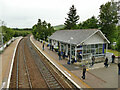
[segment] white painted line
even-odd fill
[[[3,82],[1,88],[1,90],[5,87],[6,82]]]
[[[80,67],[75,67],[77,69]]]
[[[100,68],[104,68],[104,66],[94,67],[94,66],[88,69],[91,70],[92,70]]]
[[[30,35],[30,40],[39,51],[52,63],[62,74],[66,77],[78,88],[82,90],[82,88],[76,83],[64,72],[59,68],[46,56],[34,43],[31,38],[31,37]]]
[[[12,59],[10,70],[7,83],[7,88],[9,88],[11,76],[13,66],[15,55],[17,48],[18,45],[20,41],[23,37],[20,37],[20,38],[17,43],[15,47]]]
[[[67,71],[63,71],[66,72],[71,78],[71,76]]]

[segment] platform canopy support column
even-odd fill
[[[75,46],[75,62],[77,62],[77,46]]]
[[[60,52],[61,50],[61,42],[59,42],[60,46]]]
[[[108,44],[106,42],[106,54],[108,49]]]

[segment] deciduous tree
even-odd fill
[[[78,28],[81,29],[98,29],[99,25],[98,24],[98,20],[94,17],[96,16],[93,16],[85,21],[83,21],[83,22],[78,24]]]
[[[117,4],[114,2],[107,2],[107,3],[100,6],[100,10],[99,21],[100,26],[102,31],[112,44],[113,40],[114,41],[116,29],[116,24],[118,23],[118,19],[117,14],[118,16],[117,9]]]
[[[32,27],[33,31],[32,32],[35,38],[38,39],[46,40],[47,41],[48,36],[49,36],[54,32],[54,28],[52,27],[50,23],[48,23],[45,21],[42,22],[39,18],[38,20],[38,23],[36,24]]]

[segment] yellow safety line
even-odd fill
[[[81,80],[75,75],[62,65],[58,62],[46,52],[44,50],[44,52],[47,56],[53,60],[65,70],[71,75],[77,79],[84,85],[88,88],[92,88],[86,84],[86,83]]]
[[[91,88],[89,85],[84,82],[78,77],[71,72],[66,68],[58,62],[51,56],[45,51],[43,51],[47,56],[53,60],[65,70],[68,72],[69,72],[70,76],[71,75],[81,82],[82,84],[88,88]],[[41,50],[42,52],[42,48],[38,48]],[[37,46],[39,47],[38,44]],[[33,42],[34,42],[34,41],[33,40]]]

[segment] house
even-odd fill
[[[93,56],[97,57],[101,57],[105,56],[105,48],[107,53],[107,50],[109,41],[100,30],[96,29],[82,29],[78,30],[61,30],[57,31],[54,33],[49,37],[49,41],[51,45],[54,45],[54,48],[59,47],[59,50],[63,52],[64,50],[67,56],[69,51],[70,53],[70,57],[74,57],[75,61],[77,60],[77,55],[80,54],[82,55],[82,59],[84,60],[89,59]]]

